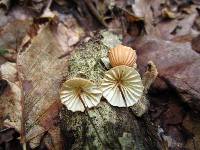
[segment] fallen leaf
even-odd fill
[[[172,126],[169,126],[167,130],[168,130],[168,136],[164,136],[164,138],[168,143],[168,147],[172,149],[183,149],[183,145],[184,141],[183,137],[181,133],[181,131],[179,131],[176,127]]]
[[[38,33],[30,39],[28,48],[22,46],[21,53],[18,54],[17,61],[17,65],[14,63],[7,62],[2,65],[0,69],[1,73],[3,79],[7,80],[8,86],[3,92],[0,98],[2,102],[0,106],[1,110],[0,117],[4,119],[2,121],[3,126],[12,127],[16,129],[20,133],[21,137],[21,142],[24,142],[23,145],[29,144],[33,148],[37,147],[40,143],[45,133],[49,134],[51,138],[49,142],[53,145],[55,149],[61,149],[61,143],[60,134],[58,126],[58,115],[60,107],[59,98],[59,88],[64,76],[66,76],[67,70],[67,58],[60,59],[59,57],[68,50],[72,49],[68,46],[63,50],[56,38],[55,33],[52,29],[48,24],[39,29]]]
[[[132,5],[132,9],[135,14],[135,16],[137,16],[139,18],[143,18],[143,19],[145,23],[145,29],[148,34],[155,32],[154,30],[155,30],[153,26],[153,13],[151,8],[152,2],[153,1],[139,0],[135,0],[135,4]]]
[[[192,0],[193,3],[199,5],[200,3],[200,1],[198,0]]]
[[[2,95],[8,84],[8,82],[6,80],[2,79],[0,81],[0,95]]]
[[[22,114],[21,99],[21,90],[18,82],[13,83],[8,81],[8,84],[6,88],[0,97],[1,103],[0,107],[1,109],[0,117],[2,118],[2,127],[11,127],[16,129],[20,134],[21,126],[21,118]]]
[[[199,45],[200,41],[200,35],[196,36],[198,37],[193,38],[191,44],[192,44],[192,48],[197,52],[200,53],[200,43]]]
[[[135,4],[132,4],[132,9],[136,17],[137,16],[139,18],[144,18],[146,10],[145,9],[146,4],[145,0],[135,0]]]
[[[55,2],[59,5],[66,5],[68,3],[64,0],[55,0]]]
[[[176,16],[175,13],[170,10],[166,8],[165,7],[162,11],[162,16],[165,18],[173,19],[177,17]]]
[[[15,21],[9,23],[5,26],[3,27],[1,32],[0,33],[0,47],[4,48],[5,49],[12,49],[16,50],[17,48],[20,44],[22,40],[26,34],[27,31],[32,22],[33,21],[28,20],[24,21],[19,20],[15,20]]]
[[[43,13],[40,18],[54,18],[55,16],[55,15],[50,9],[46,9]]]
[[[2,78],[4,82],[1,82],[2,93],[0,97],[1,102],[0,106],[1,110],[0,117],[2,118],[1,123],[1,128],[4,126],[11,127],[15,128],[18,132],[20,132],[21,124],[21,115],[22,110],[21,105],[20,99],[21,101],[21,90],[19,84],[19,83],[17,80],[17,75],[16,64],[14,63],[6,62],[0,66],[0,70],[1,78]]]
[[[166,41],[156,38],[152,38],[151,35],[143,38],[138,39],[134,44],[134,48],[137,50],[139,67],[144,72],[145,68],[144,64],[146,64],[148,60],[152,60],[158,68],[159,76],[162,80],[168,84],[169,88],[175,88],[182,98],[183,101],[187,103],[191,107],[193,111],[200,111],[200,95],[198,91],[200,91],[200,82],[199,78],[200,70],[199,66],[200,64],[200,58],[199,54],[192,50],[191,46],[189,42],[185,43],[181,43]]]
[[[19,137],[19,133],[16,132],[15,129],[11,128],[5,128],[7,129],[2,129],[0,132],[0,145],[4,143],[7,143]]]
[[[166,125],[172,125],[181,124],[183,120],[184,115],[183,111],[181,107],[176,105],[177,104],[170,104],[168,105],[169,109],[168,107],[167,111],[164,112],[163,116],[164,120],[163,118],[163,123]]]
[[[183,126],[186,130],[187,131],[192,135],[187,142],[185,146],[185,148],[190,149],[198,149],[198,145],[200,144],[200,121],[192,117],[194,116],[190,115],[187,115],[184,120],[183,122]]]
[[[45,132],[48,132],[51,128],[55,128],[55,125],[50,123],[58,114],[58,107],[53,107],[55,102],[59,101],[58,90],[62,80],[65,75],[67,68],[67,60],[64,58],[59,60],[59,56],[65,52],[60,46],[57,41],[54,34],[48,25],[41,28],[36,36],[32,39],[29,47],[22,50],[22,52],[18,57],[17,62],[18,68],[19,66],[18,72],[21,79],[22,85],[24,90],[24,94],[23,119],[23,124],[25,124],[24,135],[22,130],[21,133],[22,133],[21,138],[25,137],[26,142],[30,142],[32,148],[37,147],[40,143],[41,138]],[[47,112],[51,111],[52,114],[47,116]],[[43,122],[48,119],[48,124]],[[53,142],[59,140],[55,139],[52,139]],[[61,144],[57,144],[58,148]],[[45,115],[47,117],[41,117]]]
[[[171,20],[169,21],[163,21],[157,24],[156,27],[159,31],[160,32],[160,36],[162,39],[169,40],[173,38],[175,36],[173,35],[172,34],[172,33],[177,26],[178,22],[177,20]]]
[[[0,3],[0,9],[2,9],[2,8],[6,10],[8,10],[10,5],[10,1],[8,0],[1,0]]]
[[[17,78],[17,74],[16,63],[13,63],[7,62],[3,64],[0,66],[0,68],[1,78],[5,80],[7,80],[11,82],[15,82]]]
[[[193,14],[192,14],[179,21],[175,30],[174,31],[174,35],[178,36],[185,35],[190,33],[196,17],[198,15],[195,13]]]
[[[60,17],[62,22],[58,24],[58,27],[56,31],[55,30],[55,35],[57,39],[58,42],[64,51],[69,51],[69,47],[73,46],[79,42],[80,38],[84,36],[84,32],[82,28],[80,27],[75,19],[72,15],[64,16],[61,15]]]

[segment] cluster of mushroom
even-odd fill
[[[142,82],[140,75],[136,70],[136,57],[137,59],[136,52],[132,48],[121,45],[119,45],[114,48],[110,49],[108,55],[112,68],[106,72],[104,78],[102,79],[101,86],[99,87],[89,80],[81,78],[75,78],[68,80],[64,82],[60,92],[60,98],[62,103],[66,106],[68,110],[74,111],[80,111],[84,112],[85,109],[90,108],[97,106],[100,102],[102,96],[113,106],[123,107],[127,107],[132,106],[139,101],[142,96],[144,88]]]

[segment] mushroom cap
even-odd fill
[[[121,107],[126,107],[126,105],[124,101],[118,86],[119,84],[121,88],[127,104],[127,107],[131,106],[138,102],[142,96],[144,87],[143,86],[140,75],[134,68],[122,65],[123,66],[118,66],[113,68],[106,72],[102,84],[103,95],[111,105]]]
[[[120,45],[119,45],[114,48],[110,49],[110,50],[108,54],[108,55],[110,62],[111,66],[113,67],[117,66],[124,65],[132,67],[135,65],[137,57],[136,54],[135,50],[134,50],[131,48],[126,46]]]
[[[70,110],[74,112],[77,111],[81,111],[82,113],[85,109],[85,108],[81,100],[82,99],[86,107],[90,108],[98,105],[102,96],[102,91],[92,82],[86,79],[80,78],[75,78],[68,80],[65,82],[63,84],[61,88],[60,95],[61,102],[66,106],[68,110]],[[81,96],[81,99],[80,98]]]

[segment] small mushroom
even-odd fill
[[[91,118],[87,109],[88,108],[94,107],[98,105],[102,96],[102,91],[92,82],[86,79],[80,78],[73,78],[75,79],[66,80],[68,81],[64,82],[60,92],[60,97],[61,101],[67,108],[69,110],[74,111],[72,112],[79,111],[84,112],[86,109],[86,113],[90,122],[94,129],[99,139],[99,140],[102,144],[104,147],[104,143],[100,136],[100,135],[97,130],[94,123],[93,124],[92,118]]]
[[[126,46],[120,45],[119,45],[114,48],[110,49],[109,53],[108,54],[108,58],[109,56],[110,63],[112,67],[123,65],[125,65],[131,67],[136,67],[136,60],[137,58],[135,50],[134,50],[131,48]]]
[[[133,105],[138,102],[138,101],[141,97],[142,96],[144,87],[143,86],[140,75],[134,68],[123,65],[122,66],[118,66],[113,68],[106,72],[102,84],[103,95],[111,105],[121,107],[128,107]]]
[[[64,82],[60,92],[60,98],[62,103],[66,106],[68,110],[70,110],[74,112],[76,111],[80,111],[82,112],[87,108],[91,108],[98,105],[102,96],[102,91],[92,82],[88,80],[81,78],[73,78],[75,79],[66,80],[68,81]]]

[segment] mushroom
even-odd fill
[[[144,87],[143,86],[140,75],[139,74],[134,68],[123,65],[119,66],[118,66],[111,69],[106,72],[104,78],[102,82],[102,86],[101,86],[103,91],[103,95],[111,105],[121,107],[127,107],[132,106],[136,103],[138,102],[138,101],[141,97],[142,96]]]
[[[83,111],[87,108],[91,108],[97,106],[102,96],[102,91],[98,89],[96,85],[92,82],[86,79],[80,78],[73,78],[75,79],[66,80],[68,81],[64,82],[60,92],[60,97],[61,101],[67,108],[69,110],[74,111],[72,112],[78,111],[85,112]]]
[[[110,61],[111,66],[113,67],[121,65],[125,65],[127,66],[136,68],[136,60],[137,58],[135,50],[134,50],[131,48],[126,46],[120,45],[119,45],[114,48],[110,49],[109,54],[108,52],[108,56]]]
[[[91,108],[97,106],[99,103],[102,96],[102,91],[92,82],[86,79],[80,78],[74,78],[64,82],[62,88],[61,86],[60,96],[61,102],[66,106],[68,110],[70,110],[74,112],[79,111],[84,112],[86,109],[86,113],[90,122],[94,129],[98,137],[103,146],[104,144],[91,118],[87,109],[87,108]]]

